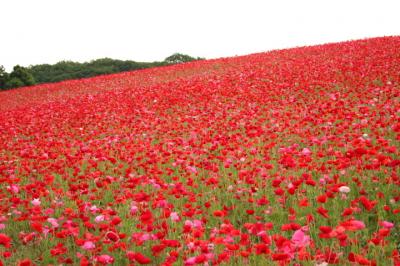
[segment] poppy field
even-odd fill
[[[400,37],[383,37],[363,40],[281,50],[238,57],[199,61],[171,66],[28,87],[0,93],[0,265],[317,265],[400,265]]]

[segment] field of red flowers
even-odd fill
[[[239,57],[195,62],[173,66],[24,88],[0,93],[0,265],[109,265],[320,265],[400,265],[400,37],[384,37],[364,40],[282,50]]]

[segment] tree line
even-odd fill
[[[7,73],[2,65],[0,65],[0,90],[5,90],[25,86],[29,86],[37,84],[55,82],[72,79],[86,78],[104,74],[109,74],[142,69],[169,65],[205,59],[198,57],[192,57],[188,55],[176,53],[161,61],[151,62],[139,62],[128,60],[120,60],[105,58],[94,60],[87,62],[81,63],[69,61],[62,61],[52,65],[48,64],[32,65],[28,67],[24,67],[16,65],[11,73]]]

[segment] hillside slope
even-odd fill
[[[87,263],[126,265],[128,261],[140,263],[188,265],[212,263],[264,265],[273,261],[284,265],[290,261],[307,265],[325,262],[333,264],[387,265],[400,262],[398,252],[400,200],[399,181],[400,99],[400,37],[387,37],[274,51],[246,56],[205,61],[24,88],[0,93],[0,189],[0,248],[6,265],[28,258],[38,264],[57,263]]]

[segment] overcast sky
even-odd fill
[[[85,61],[105,57],[143,61],[162,60],[173,53],[178,52],[209,58],[233,56],[265,51],[274,49],[379,36],[400,35],[400,1],[396,0],[363,1],[339,0],[331,1],[325,0],[293,1],[285,0],[267,1],[245,0],[241,1],[209,0],[115,0],[109,1],[91,0],[0,0],[0,21],[1,29],[0,52],[0,65],[4,65],[9,72],[16,63],[25,66],[32,64],[55,63],[62,60]]]

